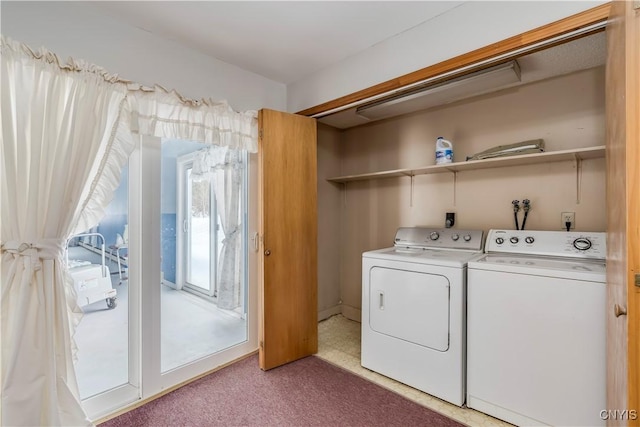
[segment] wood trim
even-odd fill
[[[607,236],[607,297],[606,316],[607,338],[607,404],[605,409],[615,410],[633,409],[628,407],[628,395],[627,391],[628,379],[627,359],[628,355],[627,330],[627,316],[614,317],[614,304],[627,307],[626,273],[627,269],[626,256],[626,173],[625,162],[626,154],[624,89],[625,90],[624,50],[625,44],[623,21],[615,18],[622,13],[620,3],[615,3],[612,7],[612,24],[607,26],[606,100],[606,180]],[[607,419],[607,426],[624,426],[629,420]]]
[[[627,273],[628,321],[628,408],[636,410],[638,417],[628,425],[633,426],[640,426],[640,342],[638,338],[640,334],[640,287],[635,285],[635,274],[640,274],[640,121],[636,118],[640,117],[640,84],[637,76],[640,74],[640,58],[638,54],[640,47],[640,11],[637,4],[630,5],[624,1],[626,8],[626,107],[626,186],[627,208],[627,251],[628,269]]]
[[[442,74],[514,51],[557,36],[607,20],[611,5],[607,3],[563,19],[464,54],[436,64],[375,85],[371,87],[341,97],[298,112],[297,114],[309,116],[324,112],[389,92]]]
[[[640,13],[633,11],[631,2],[625,1],[614,1],[611,10],[611,22],[607,29],[608,42],[607,49],[606,113],[607,129],[606,141],[607,177],[607,318],[607,410],[634,411],[633,413],[607,419],[607,426],[640,426],[640,370],[638,365],[640,358],[640,345],[638,338],[640,331],[640,289],[634,285],[634,275],[640,271],[640,233],[639,229],[640,191],[640,126],[637,118],[640,113],[640,86],[637,77],[640,72],[640,59],[637,53],[640,46]],[[614,317],[614,308],[616,304],[626,309],[627,316]]]

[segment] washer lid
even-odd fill
[[[493,254],[489,254],[468,262],[468,269],[506,272],[551,277],[564,278],[587,281],[606,282],[606,266],[603,261],[581,260],[577,260],[565,258],[557,258],[515,255]]]
[[[460,268],[466,266],[469,261],[477,258],[483,254],[480,251],[476,252],[448,250],[392,247],[388,248],[370,251],[363,253],[363,258],[369,258],[393,261],[417,263],[428,265],[444,266]]]

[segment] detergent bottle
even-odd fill
[[[436,164],[444,164],[453,162],[453,146],[451,142],[445,139],[441,136],[438,136],[436,143],[436,147],[435,154]]]

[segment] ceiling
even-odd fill
[[[296,82],[412,28],[425,23],[463,4],[458,1],[218,1],[96,1],[86,2],[102,13],[162,38],[286,85]],[[604,33],[600,33],[517,58],[522,79],[511,87],[604,64],[606,48]],[[357,112],[355,107],[318,117],[319,121],[343,129],[372,122]],[[404,113],[401,106],[390,111],[389,117]],[[455,102],[453,98],[442,103]]]
[[[106,14],[151,33],[283,84],[293,83],[301,79],[418,25],[422,24],[462,4],[457,1],[97,1],[89,3]]]

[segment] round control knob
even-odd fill
[[[495,239],[495,242],[500,245],[504,243],[504,238],[500,237],[499,237]]]
[[[532,244],[534,242],[534,238],[531,236],[529,236],[525,238],[525,242],[528,244]]]
[[[451,237],[453,241],[458,241],[459,237],[459,235],[457,234],[453,234]]]
[[[587,238],[578,238],[573,241],[573,244],[574,248],[579,249],[577,250],[584,251],[590,249],[592,245],[592,242]]]
[[[471,235],[468,234],[463,236],[464,241],[469,242],[471,239]]]
[[[509,239],[512,244],[517,244],[519,242],[519,238],[515,236],[514,236]]]
[[[435,241],[436,240],[439,238],[439,233],[435,231],[430,233],[430,239]]]

